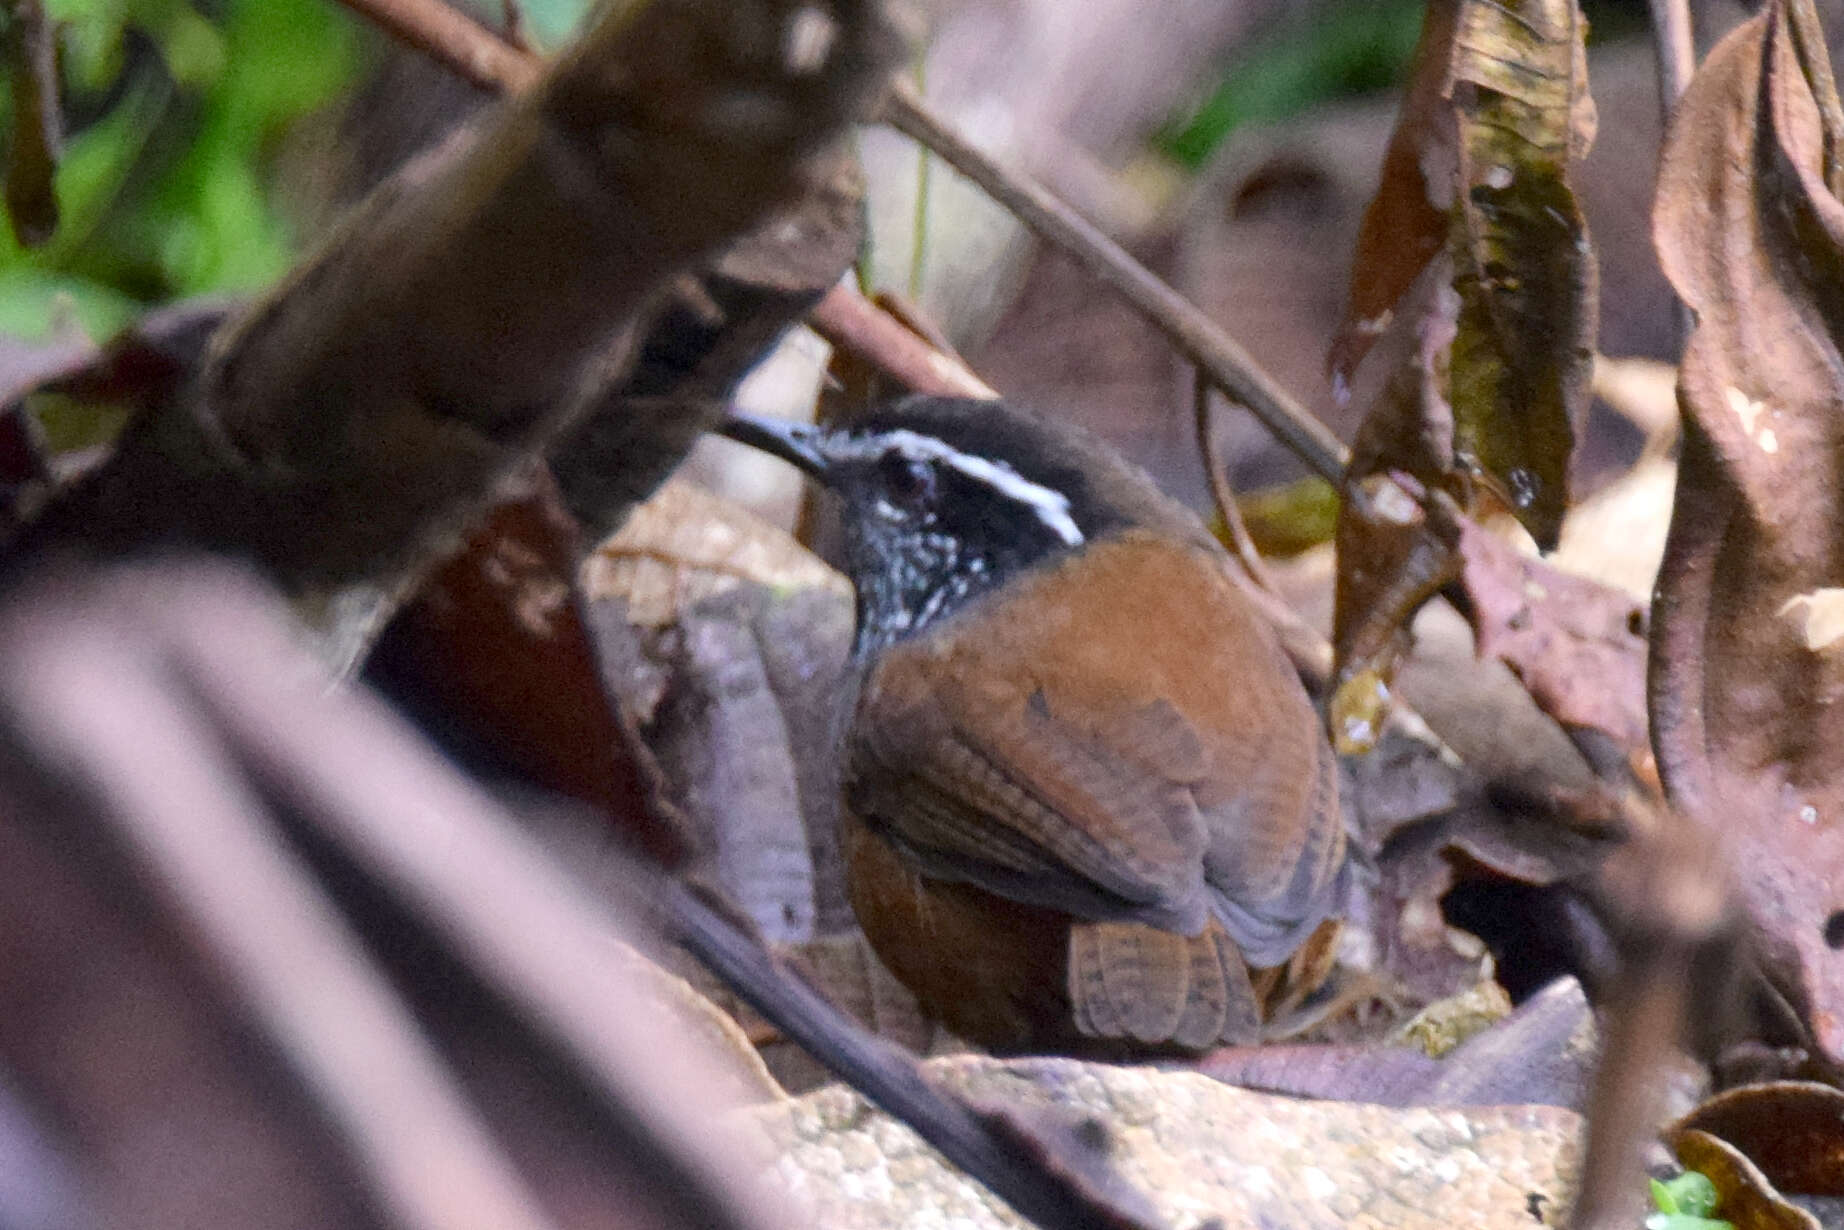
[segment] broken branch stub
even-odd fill
[[[618,529],[636,503],[647,498],[673,470],[703,432],[725,417],[729,395],[778,340],[837,285],[857,257],[863,240],[864,183],[854,158],[840,156],[797,202],[775,212],[700,267],[675,279],[640,342],[632,369],[612,386],[588,397],[590,409],[555,439],[548,455],[567,507],[583,526],[585,550]]]
[[[1834,194],[1838,104],[1822,45],[1803,34],[1802,4],[1776,1],[1717,46],[1683,98],[1664,151],[1654,218],[1655,237],[1666,273],[1697,319],[1679,375],[1686,439],[1674,511],[1653,613],[1648,691],[1660,777],[1679,810],[1727,840],[1752,920],[1804,1008],[1826,1059],[1844,1058],[1844,956],[1838,940],[1844,865],[1844,564],[1844,246],[1844,206]]]
[[[378,191],[276,291],[223,333],[190,396],[138,422],[109,466],[46,521],[37,541],[115,555],[171,540],[257,560],[319,626],[336,633],[335,660],[354,652],[365,629],[440,554],[452,548],[496,480],[561,429],[583,380],[604,378],[664,281],[740,233],[806,186],[811,160],[874,104],[897,46],[878,4],[848,0],[825,4],[770,0],[715,6],[684,0],[611,5],[530,90],[490,111],[468,136],[413,164]]]

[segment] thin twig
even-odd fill
[[[948,355],[851,287],[841,283],[826,294],[812,312],[807,324],[833,346],[869,362],[913,392],[942,396],[996,400],[999,394],[953,356]]]
[[[917,146],[917,175],[912,227],[911,256],[907,292],[911,300],[920,302],[926,273],[932,164],[932,155],[926,146]],[[919,93],[926,91],[926,52],[918,56],[915,67],[916,87]]]
[[[338,0],[347,7],[401,41],[429,55],[474,84],[494,92],[518,93],[536,82],[541,70],[540,60],[467,15],[438,0]]]
[[[1644,1149],[1655,1135],[1664,1098],[1664,1077],[1676,1049],[1686,1041],[1693,970],[1733,970],[1741,964],[1739,917],[1724,873],[1722,848],[1712,835],[1692,825],[1672,822],[1639,795],[1629,795],[1623,802],[1628,831],[1626,843],[1599,865],[1591,886],[1599,917],[1607,927],[1620,955],[1621,977],[1604,1014],[1601,1054],[1587,1106],[1587,1131],[1577,1198],[1568,1223],[1572,1230],[1605,1230],[1634,1224],[1643,1201]]]
[[[1284,390],[1251,356],[1203,313],[1048,190],[987,156],[927,109],[900,81],[887,97],[884,120],[934,152],[1044,238],[1117,293],[1164,334],[1186,359],[1205,372],[1213,383],[1252,412],[1311,469],[1334,483],[1341,481],[1349,454],[1329,429]]]
[[[1661,130],[1668,128],[1678,99],[1686,88],[1695,69],[1695,52],[1692,20],[1687,0],[1650,0],[1661,123]]]
[[[1218,448],[1213,428],[1212,401],[1213,385],[1201,368],[1193,368],[1193,409],[1199,452],[1204,465],[1212,498],[1229,534],[1235,553],[1252,581],[1264,589],[1275,590],[1275,585],[1245,524],[1234,493],[1228,483],[1226,466]]]
[[[1627,965],[1603,1014],[1602,1055],[1592,1083],[1579,1192],[1568,1221],[1572,1230],[1613,1230],[1640,1224],[1643,1213],[1644,1148],[1655,1138],[1671,1051],[1666,1042],[1677,1037],[1683,1028],[1691,970],[1682,954],[1674,953]]]

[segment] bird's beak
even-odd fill
[[[787,461],[823,484],[829,480],[830,468],[827,459],[817,446],[818,430],[810,426],[744,414],[734,414],[714,429],[731,439]]]

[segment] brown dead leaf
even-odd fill
[[[1334,336],[1327,363],[1337,397],[1344,401],[1359,363],[1388,326],[1398,304],[1430,261],[1447,245],[1458,161],[1456,124],[1448,92],[1457,9],[1455,0],[1430,0],[1412,62],[1413,69],[1383,161],[1379,185],[1360,224],[1345,315]]]
[[[630,740],[602,688],[596,655],[573,591],[576,524],[563,509],[549,475],[536,468],[491,511],[462,552],[440,567],[382,635],[367,665],[368,677],[425,721],[455,734],[493,770],[514,772],[545,788],[586,803],[618,824],[646,852],[671,866],[686,856],[685,834],[664,830],[648,803],[651,787],[629,749]]]
[[[1397,316],[1417,310],[1414,287],[1443,253],[1452,261],[1440,280],[1458,296],[1456,331],[1441,382],[1452,412],[1432,423],[1399,418],[1386,436],[1422,437],[1416,446],[1435,450],[1433,471],[1409,464],[1410,457],[1386,454],[1388,462],[1451,489],[1470,512],[1475,479],[1494,489],[1543,546],[1553,545],[1566,504],[1566,474],[1575,423],[1586,406],[1596,322],[1596,264],[1569,180],[1571,165],[1585,154],[1595,128],[1582,41],[1585,26],[1574,0],[1430,0],[1409,89],[1385,161],[1380,185],[1360,231],[1347,311],[1328,361],[1336,389],[1348,389],[1359,362]],[[1407,407],[1392,403],[1367,413],[1400,416]]]
[[[1330,707],[1330,727],[1342,753],[1367,751],[1381,732],[1376,711],[1385,707],[1387,687],[1409,643],[1407,626],[1417,610],[1455,575],[1459,563],[1452,544],[1429,523],[1428,496],[1446,477],[1454,412],[1446,397],[1447,355],[1455,335],[1459,301],[1446,282],[1451,261],[1438,255],[1412,287],[1366,371],[1378,387],[1363,398],[1369,409],[1354,443],[1335,537],[1337,566],[1333,635],[1337,684]]]
[[[1534,558],[1518,554],[1508,543],[1468,521],[1457,526],[1463,563],[1460,573],[1479,654],[1502,660],[1521,680],[1539,706],[1566,728],[1595,730],[1607,735],[1641,777],[1650,777],[1645,704],[1645,612],[1642,605],[1621,591],[1559,571]]]
[[[1832,1060],[1844,1055],[1844,959],[1838,939],[1844,863],[1844,658],[1835,639],[1833,591],[1844,582],[1844,283],[1844,206],[1828,185],[1838,136],[1821,118],[1838,108],[1822,46],[1799,38],[1791,4],[1777,2],[1729,35],[1710,55],[1679,108],[1663,158],[1655,215],[1657,245],[1667,274],[1699,321],[1680,370],[1679,396],[1687,417],[1679,486],[1653,614],[1650,702],[1660,774],[1679,810],[1728,839],[1750,914],[1795,968],[1781,971],[1803,986],[1817,1040]]]
[[[1785,1192],[1804,1195],[1844,1196],[1844,1093],[1830,1086],[1811,1082],[1781,1081],[1739,1087],[1712,1097],[1673,1126],[1671,1134],[1693,1128],[1727,1141],[1756,1165],[1774,1186]]]
[[[1788,1203],[1762,1174],[1736,1147],[1709,1133],[1693,1129],[1684,1129],[1673,1132],[1671,1143],[1682,1165],[1710,1177],[1718,1193],[1717,1213],[1740,1230],[1820,1230],[1820,1222],[1813,1215]]]
[[[608,686],[635,720],[664,773],[668,795],[702,837],[717,882],[770,940],[790,942],[852,926],[837,846],[837,757],[829,718],[839,703],[852,627],[850,586],[785,533],[682,479],[673,479],[646,501],[581,567],[580,583],[600,645]]]

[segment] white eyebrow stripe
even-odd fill
[[[1031,510],[1054,533],[1070,547],[1081,545],[1086,539],[1070,513],[1070,502],[1063,493],[1027,480],[1005,462],[996,462],[956,450],[941,440],[904,429],[844,443],[829,450],[837,456],[868,460],[893,448],[918,461],[942,461],[971,478],[984,483]]]

